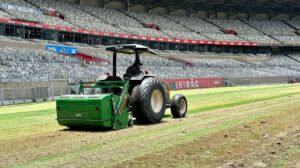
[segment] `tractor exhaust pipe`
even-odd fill
[[[113,76],[115,79],[117,75],[116,72],[117,74],[116,66],[117,52],[117,50],[114,50],[113,55]]]

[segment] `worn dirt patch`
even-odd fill
[[[142,156],[119,164],[114,166],[119,168],[126,167],[215,167],[224,168],[245,167],[249,168],[270,167],[284,167],[299,168],[300,162],[300,153],[296,153],[300,148],[300,113],[298,106],[295,110],[296,106],[292,106],[278,114],[267,117],[263,117],[253,122],[243,124],[233,128],[218,132],[212,134],[193,141],[189,143],[176,146],[163,151]]]

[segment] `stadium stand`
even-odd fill
[[[10,19],[18,20],[22,20],[27,21],[29,17],[30,19],[30,21],[33,22],[41,23],[49,25],[58,26],[70,27],[74,27],[73,25],[66,22],[57,17],[49,16],[42,14],[36,14],[28,12],[22,12],[14,10],[8,10],[10,11],[6,11],[10,14]]]
[[[36,83],[35,87],[39,87],[38,82],[43,82],[46,89],[52,88],[55,96],[74,91],[79,81],[84,80],[96,80],[99,76],[112,72],[111,54],[105,51],[105,46],[129,43],[134,43],[148,46],[157,52],[160,56],[146,55],[141,56],[142,70],[161,79],[206,78],[223,78],[227,86],[258,84],[300,82],[300,16],[298,11],[300,3],[295,0],[281,1],[268,1],[278,5],[267,3],[255,3],[263,0],[253,0],[253,4],[258,11],[248,11],[237,0],[223,6],[224,11],[218,11],[221,5],[227,2],[223,0],[212,2],[207,0],[197,1],[177,1],[178,5],[164,0],[156,1],[152,0],[146,1],[110,1],[98,0],[96,5],[91,4],[97,1],[73,0],[1,0],[0,7],[0,82],[23,83]],[[60,54],[44,49],[47,44],[72,46],[78,49],[77,55],[70,55]],[[134,57],[121,54],[117,61],[118,76],[122,76],[128,66],[133,63]],[[3,93],[4,88],[0,88],[0,93],[13,99],[14,87]],[[63,82],[63,88],[59,83],[57,88],[49,87],[50,82]],[[18,92],[23,93],[23,87]],[[27,93],[33,90],[27,88]],[[287,5],[292,1],[294,5]],[[193,3],[192,7],[187,5]]]
[[[267,35],[240,35],[240,37],[249,41],[254,41],[261,44],[266,45],[273,45],[280,44],[280,42],[279,41],[274,39]]]
[[[295,33],[300,27],[300,21],[282,21],[270,20],[266,21],[236,19],[221,19],[203,18],[192,16],[180,16],[130,11],[95,7],[84,5],[79,5],[61,1],[53,0],[43,1],[45,0],[3,0],[0,12],[0,18],[4,18],[58,26],[105,32],[111,32],[154,37],[160,37],[180,39],[202,40],[232,42],[257,42],[260,46],[287,45],[300,45],[300,36]],[[183,43],[173,47],[179,52],[171,51],[159,51],[162,57],[153,57],[149,56],[141,58],[145,65],[144,69],[161,78],[212,77],[221,77],[290,76],[300,76],[299,65],[299,54],[279,55],[273,56],[263,62],[251,61],[243,61],[227,57],[219,53],[210,54],[202,53],[192,53],[192,51],[185,51]],[[99,75],[110,71],[110,66],[108,62],[102,64],[90,63],[89,64],[81,62],[78,58],[58,54],[48,51],[42,50],[15,48],[0,48],[1,68],[1,81],[6,80],[51,79],[74,79],[79,80],[94,79]],[[132,58],[124,55],[119,61],[121,73],[133,61]],[[29,41],[19,37],[1,35],[0,40],[20,41],[26,43]],[[53,10],[62,14],[64,18],[46,15],[41,10]],[[111,60],[110,55],[104,52],[91,54],[104,60]],[[242,58],[268,57],[259,55],[255,53],[245,53],[238,55]],[[183,60],[187,63],[192,63],[195,67],[187,67],[185,63],[167,58],[175,58],[179,60]],[[79,45],[74,42],[57,41],[52,40],[53,43],[60,43],[74,45]],[[147,28],[146,24],[152,24],[158,26],[154,28]],[[223,30],[231,30],[237,34],[228,34]],[[40,39],[35,39],[30,41],[45,43]],[[213,48],[211,51],[218,51],[211,46],[205,46],[202,48]],[[246,50],[237,47],[231,50],[242,50]],[[103,46],[98,44],[99,50],[103,50]],[[58,39],[65,34],[56,35]],[[159,49],[165,49],[162,47],[155,47]],[[14,7],[9,7],[6,5],[13,5]],[[109,40],[105,40],[108,45]],[[90,44],[84,44],[86,47]]]
[[[161,15],[157,14],[149,14],[137,12],[128,12],[128,16],[129,15],[135,18],[143,23],[153,23],[159,26],[160,26],[161,29],[166,30],[172,30],[183,31],[187,31],[188,29],[179,24],[178,24],[171,20]]]
[[[296,61],[300,63],[300,53],[290,53],[287,55]]]
[[[300,30],[300,21],[287,21],[287,23],[291,25],[297,29]]]
[[[3,40],[8,41],[6,40],[11,41],[25,41],[25,40],[19,37],[3,36],[1,34],[0,39],[1,40]]]
[[[275,36],[273,37],[284,43],[285,44],[289,44],[300,45],[300,36]]]
[[[191,39],[206,40],[211,40],[211,39],[200,34],[195,32],[185,31],[185,32],[170,30],[162,30],[164,33],[169,35],[174,38],[183,39]]]
[[[28,8],[36,8],[34,6],[28,3],[23,0],[2,0],[1,3],[6,4],[16,5],[16,6]]]
[[[125,29],[131,34],[136,35],[144,36],[159,37],[170,37],[169,35],[165,34],[160,31],[154,29],[144,28],[128,27],[124,26],[120,26],[120,28]]]
[[[255,27],[259,30],[265,33],[265,34],[272,35],[295,35],[295,29],[293,29],[287,25],[280,21],[245,21],[248,23],[254,27]]]
[[[240,35],[260,35],[263,34],[259,31],[253,28],[239,20],[233,20],[215,19],[206,19],[209,21],[213,23],[223,29],[231,29],[235,31]]]
[[[32,3],[43,9],[54,9],[59,12],[65,15],[65,21],[80,28],[90,30],[94,30],[108,32],[115,32],[124,33],[122,30],[115,27],[109,24],[108,24],[101,20],[95,17],[80,9],[77,5],[73,5],[66,2],[49,0],[50,1],[36,0],[28,0]]]
[[[6,13],[0,10],[0,17],[2,18],[6,18],[10,19],[11,17]]]
[[[194,32],[204,33],[208,33],[215,34],[222,33],[219,29],[219,28],[212,24],[207,22],[200,18],[195,17],[179,16],[174,16],[168,15],[165,17],[171,18],[169,19],[173,20],[178,23],[185,26],[190,29],[196,31]]]
[[[235,35],[231,34],[206,34],[206,36],[207,36],[211,39],[218,41],[227,41],[231,42],[240,41],[244,41],[246,40],[242,39],[239,37]]]
[[[84,5],[73,4],[68,2],[52,0],[45,1],[41,0],[14,0],[12,1],[4,0],[0,12],[0,17],[9,19],[20,20],[37,23],[41,23],[54,26],[60,26],[74,28],[79,28],[87,30],[92,30],[104,32],[110,32],[121,33],[144,36],[183,39],[220,41],[235,42],[256,42],[262,45],[277,45],[281,44],[288,45],[299,45],[299,36],[295,33],[300,27],[300,21],[280,21],[276,20],[266,21],[234,19],[224,20],[226,19],[217,19],[201,18],[193,16],[179,16],[137,12],[95,7]],[[41,10],[53,10],[58,12],[64,16],[63,18],[45,15]],[[147,28],[144,24],[155,24],[159,29]],[[234,35],[223,32],[227,30],[238,33]]]
[[[130,27],[139,28],[143,28],[142,23],[137,20],[130,17],[114,9],[110,9],[104,8],[95,7],[83,5],[79,7],[88,13],[92,14],[92,15],[113,25],[119,26]]]
[[[204,78],[219,77],[229,78],[238,77],[263,77],[300,76],[300,69],[294,67],[299,67],[300,63],[284,55],[278,55],[268,58],[268,61],[257,63],[259,62],[245,62],[223,57],[222,59],[214,57],[219,55],[217,54],[205,54],[206,58],[203,58],[203,55],[195,54],[178,54],[170,52],[168,54],[164,53],[161,53],[162,57],[152,56],[147,55],[142,58],[142,62],[147,66],[143,66],[143,70],[148,71],[150,73],[163,79],[190,78],[200,77]],[[1,81],[18,80],[36,80],[59,79],[86,80],[91,80],[110,71],[111,65],[107,62],[100,64],[93,63],[87,64],[83,63],[75,57],[58,54],[51,51],[31,49],[13,48],[0,48],[1,67],[0,71],[1,75]],[[125,71],[127,66],[133,62],[133,57],[126,55],[121,55],[118,62],[119,76]],[[194,63],[195,67],[189,67],[175,61],[167,59],[168,55]],[[104,51],[95,56],[105,60],[110,60],[111,56]],[[244,57],[258,57],[253,55],[244,55]],[[300,56],[291,54],[291,57],[299,58]]]

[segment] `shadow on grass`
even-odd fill
[[[58,131],[67,132],[90,132],[88,133],[96,132],[94,133],[101,132],[105,132],[114,131],[114,130],[110,128],[100,127],[73,127],[69,128],[67,127],[64,129]]]
[[[168,122],[166,121],[162,121],[159,123],[154,124],[144,123],[139,122],[136,120],[133,121],[134,125],[132,125],[135,126],[135,125],[138,126],[150,126],[162,124]]]
[[[66,127],[63,129],[58,131],[67,132],[87,132],[91,133],[106,132],[121,130],[123,130],[121,129],[117,129],[115,130],[111,128],[107,127]],[[161,121],[160,123],[154,124],[150,124],[140,123],[136,120],[133,121],[133,126],[124,128],[123,129],[129,129],[135,126],[150,126],[159,125],[165,123],[167,123],[167,121]]]
[[[171,118],[173,116],[171,114],[168,114],[164,115],[164,118]]]

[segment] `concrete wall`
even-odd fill
[[[129,11],[143,12],[147,12],[147,10],[145,6],[146,5],[134,5],[129,7]]]
[[[53,96],[58,96],[69,93],[69,82],[66,80],[62,80],[58,81],[54,81],[34,82],[0,82],[0,105],[3,100],[12,100],[29,99],[33,100],[34,99],[44,98],[46,99],[55,97]],[[42,95],[46,95],[46,97],[39,97],[38,95],[38,91],[41,90],[45,93],[40,94]]]
[[[168,10],[162,7],[157,7],[153,9],[150,11],[150,12],[154,14],[167,14],[168,11],[166,11]]]
[[[103,2],[104,1],[96,0],[81,0],[80,3],[80,5],[85,5],[94,6],[97,7],[95,6],[102,7],[104,5]]]
[[[296,16],[293,18],[293,20],[298,21],[300,21],[300,15]]]
[[[271,20],[283,20],[287,21],[291,19],[290,18],[289,14],[279,14],[271,18]]]
[[[227,14],[223,12],[217,12],[217,19],[226,19],[227,18]]]
[[[22,48],[37,49],[44,49],[45,44],[39,43],[23,42],[12,41],[8,41],[0,40],[0,47],[9,47]]]
[[[178,9],[172,12],[170,12],[170,15],[183,16],[187,16],[188,14],[186,10],[182,9]]]
[[[252,78],[231,78],[225,79],[225,86],[240,86],[255,85],[272,84],[285,84],[290,83],[290,79],[287,77],[254,77]]]
[[[248,19],[248,15],[245,13],[238,13],[236,14],[232,14],[230,17],[230,19],[240,19],[247,20]]]
[[[63,1],[71,3],[80,4],[80,0],[63,0]]]
[[[268,20],[269,18],[270,17],[266,14],[257,14],[253,16],[249,19],[252,20]]]
[[[208,17],[208,13],[205,11],[198,11],[192,14],[190,15],[194,17],[207,18]]]
[[[127,10],[127,9],[124,3],[115,1],[112,1],[106,4],[105,5],[106,8],[110,8],[117,9]]]

